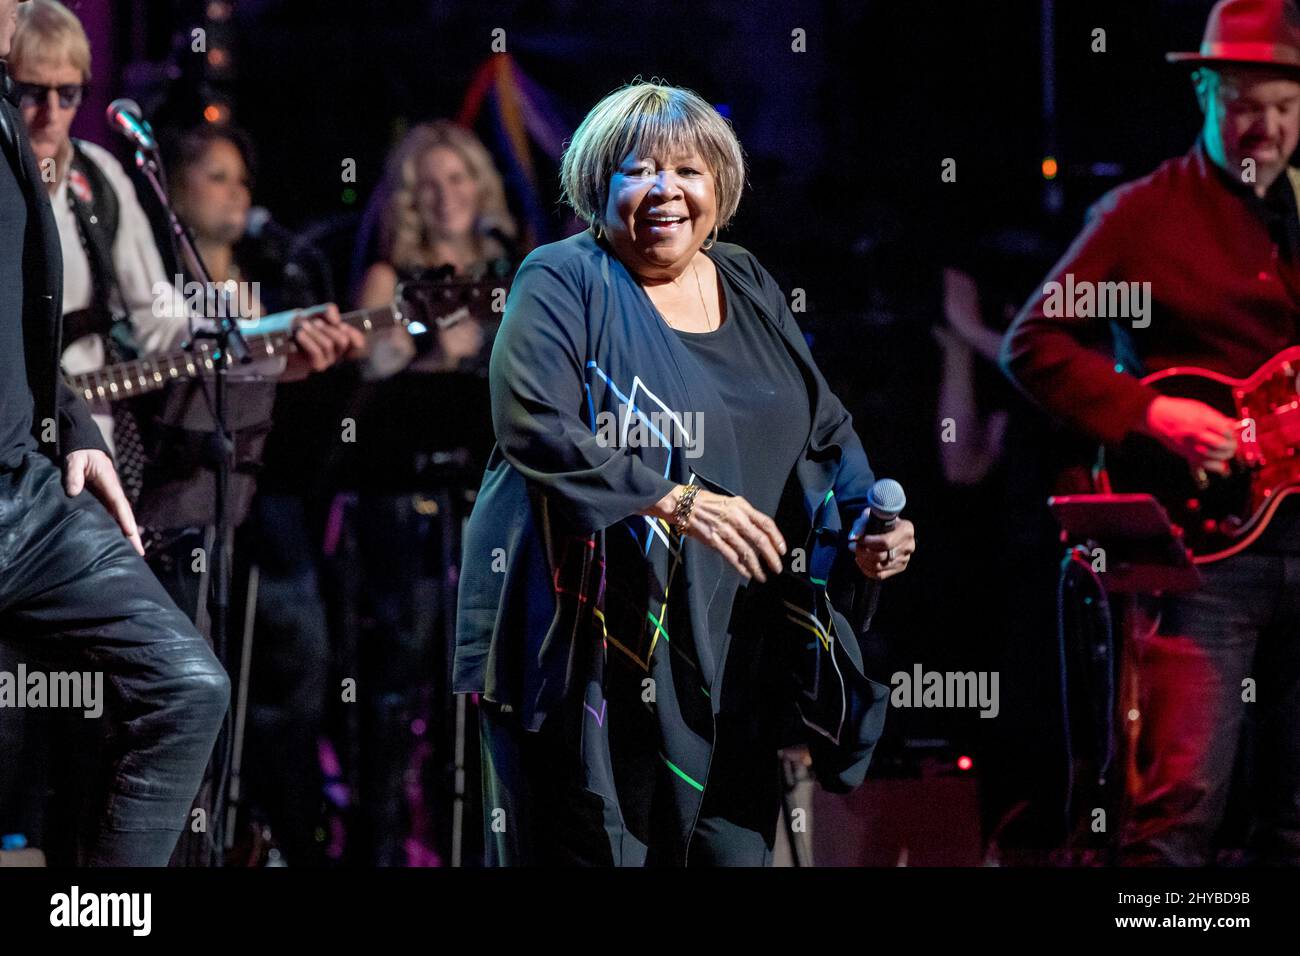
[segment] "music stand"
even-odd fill
[[[1109,678],[1119,683],[1106,741],[1114,746],[1122,769],[1118,819],[1108,828],[1110,855],[1116,853],[1122,824],[1129,814],[1129,800],[1137,785],[1136,746],[1141,724],[1137,660],[1137,636],[1143,622],[1138,597],[1190,591],[1201,587],[1203,578],[1183,540],[1183,530],[1172,524],[1162,505],[1148,494],[1079,494],[1049,497],[1048,506],[1061,529],[1061,542],[1071,551],[1081,544],[1089,554],[1104,554],[1105,566],[1095,574],[1107,600],[1114,604],[1121,639],[1119,655],[1109,662]],[[1099,771],[1098,787],[1105,791],[1111,787],[1104,762]],[[1063,702],[1068,729],[1068,695]]]

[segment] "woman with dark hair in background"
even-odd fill
[[[284,434],[305,426],[295,394],[336,380],[331,369],[326,380],[311,383],[283,376],[277,381],[231,384],[231,407],[237,462],[231,477],[232,508],[238,532],[232,592],[237,606],[245,600],[250,565],[258,568],[257,604],[243,765],[245,803],[270,822],[275,843],[295,866],[319,860],[318,823],[322,787],[316,742],[325,720],[325,686],[331,647],[317,572],[318,536],[311,533],[305,501],[326,449],[293,449],[299,456],[290,467],[271,432],[273,417]],[[251,138],[235,127],[204,125],[181,135],[167,152],[169,185],[177,215],[189,229],[214,283],[238,282],[256,315],[316,305],[330,298],[331,279],[304,243],[286,240],[282,230],[249,227],[255,159]],[[164,536],[174,543],[154,557],[155,570],[172,590],[183,592],[196,606],[203,579],[192,571],[191,553],[200,542],[212,498],[211,477],[196,483],[196,445],[204,436],[193,416],[206,414],[206,403],[194,391],[170,398],[141,505],[176,530]],[[343,325],[335,330],[345,354],[360,355],[365,343],[359,330]],[[271,468],[262,473],[263,451],[270,451]]]
[[[252,146],[246,135],[229,127],[204,126],[184,134],[167,153],[171,196],[178,217],[189,229],[214,285],[238,289],[238,302],[256,318],[268,313],[267,305],[285,305],[282,284],[270,270],[257,244],[245,241],[251,202]],[[198,383],[189,388],[173,388],[162,411],[139,508],[142,522],[157,534],[164,528],[176,533],[165,536],[169,543],[210,523],[216,475],[203,465],[200,446],[212,425]],[[284,371],[284,360],[262,359],[253,368],[266,364],[271,375],[258,375],[253,382],[232,378],[230,427],[235,434],[236,457],[230,481],[232,524],[238,526],[246,515],[255,489],[255,476],[270,425],[277,381],[296,381],[306,376],[300,365]],[[327,335],[341,357],[363,350],[365,341],[357,329],[311,317],[305,321],[314,335]],[[200,591],[186,559],[180,573],[164,559],[156,570],[186,592],[182,607],[196,608]],[[313,348],[299,337],[299,349]],[[320,371],[330,363],[314,363],[313,368]]]

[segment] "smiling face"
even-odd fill
[[[717,202],[714,175],[699,155],[693,152],[675,156],[637,156],[635,151],[626,156],[611,176],[608,200],[603,219],[603,227],[616,254],[632,273],[643,279],[673,279],[684,271],[712,231],[717,220]]]
[[[416,168],[415,200],[421,219],[432,241],[462,240],[472,234],[479,212],[479,187],[463,157],[455,149],[439,146],[428,150],[421,158]]]
[[[175,186],[177,211],[200,240],[225,244],[235,243],[245,232],[251,199],[249,173],[240,150],[227,139],[213,139],[199,160],[186,168]]]
[[[1207,151],[1214,162],[1234,177],[1243,177],[1243,171],[1253,165],[1256,190],[1261,193],[1283,172],[1300,139],[1300,83],[1292,76],[1257,70],[1236,70],[1228,68],[1203,79],[1200,94],[1205,115],[1204,135]]]

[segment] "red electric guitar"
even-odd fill
[[[1166,396],[1200,400],[1236,421],[1238,450],[1227,475],[1219,476],[1195,468],[1151,438],[1131,437],[1121,450],[1110,449],[1104,453],[1113,491],[1149,492],[1164,506],[1172,522],[1183,530],[1185,542],[1198,565],[1215,562],[1244,550],[1261,536],[1283,500],[1300,488],[1300,350],[1300,345],[1281,351],[1246,379],[1236,379],[1198,367],[1173,367],[1152,374],[1141,380]]]

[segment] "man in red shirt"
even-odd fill
[[[1291,0],[1223,0],[1212,10],[1200,52],[1168,56],[1190,66],[1204,118],[1200,138],[1187,155],[1166,162],[1150,175],[1112,190],[1091,210],[1086,227],[1014,322],[1003,344],[1002,367],[1024,392],[1061,420],[1094,439],[1117,445],[1133,434],[1149,435],[1199,469],[1223,474],[1236,451],[1234,421],[1202,402],[1160,395],[1137,376],[1176,365],[1194,365],[1243,378],[1283,348],[1300,342],[1300,220],[1290,161],[1300,139],[1300,16]],[[1261,861],[1300,864],[1300,565],[1300,509],[1284,505],[1268,530],[1248,551],[1204,567],[1205,584],[1194,594],[1165,597],[1149,607],[1152,627],[1138,642],[1141,730],[1135,761],[1140,780],[1121,834],[1121,863],[1195,865],[1211,862],[1248,708],[1259,706],[1261,785],[1257,834]],[[1110,297],[1110,303],[1133,301],[1136,314],[1104,314],[1104,283],[1120,283],[1128,295]],[[1092,289],[1097,307],[1072,309],[1060,289]],[[1245,702],[1252,679],[1268,685],[1255,704]]]

